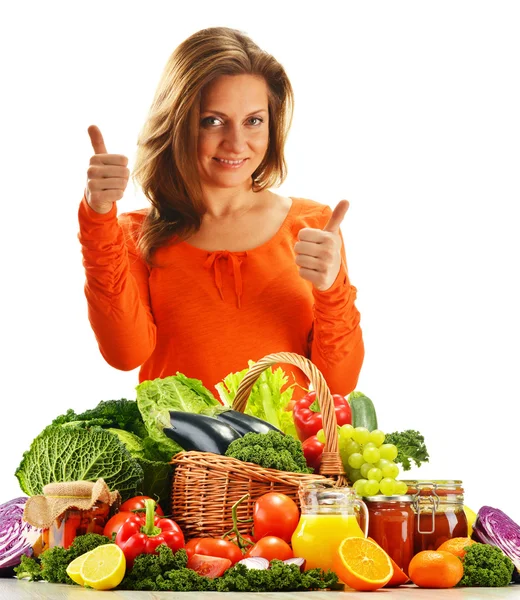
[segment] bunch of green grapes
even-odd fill
[[[338,428],[339,448],[342,461],[348,477],[357,493],[361,496],[372,496],[380,494],[387,496],[394,495],[405,495],[408,490],[407,484],[397,479],[399,468],[394,461],[398,453],[397,447],[392,444],[384,444],[385,433],[378,429],[371,431],[364,427],[354,427],[350,425],[344,425]],[[317,435],[320,442],[325,443],[324,431],[320,430]]]

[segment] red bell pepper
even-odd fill
[[[117,533],[115,543],[122,549],[128,565],[132,566],[135,558],[140,554],[155,554],[157,547],[161,544],[165,544],[175,552],[179,549],[184,547],[185,541],[182,531],[175,521],[157,516],[154,511],[155,503],[153,499],[144,500],[146,513],[142,514],[137,513],[127,519]]]
[[[321,443],[315,435],[308,438],[302,443],[302,447],[305,458],[308,466],[314,469],[314,472],[318,474],[321,464],[322,457],[325,446],[325,444]]]
[[[316,435],[319,430],[323,428],[322,415],[316,397],[316,392],[312,391],[295,403],[293,410],[293,415],[296,431],[299,438],[302,442],[311,436]],[[351,409],[347,399],[339,394],[333,394],[332,398],[334,402],[336,418],[339,426],[346,424],[351,424],[352,420]]]

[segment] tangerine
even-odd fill
[[[354,537],[348,537],[341,542],[333,561],[333,569],[343,583],[358,591],[374,591],[384,586],[392,579],[393,569],[390,557],[378,544],[369,539]]]
[[[442,543],[437,549],[439,551],[445,551],[450,552],[456,556],[463,558],[466,552],[465,548],[476,543],[476,542],[469,537],[457,537],[448,540]]]
[[[449,588],[453,587],[462,579],[463,573],[463,565],[461,559],[450,552],[442,551],[434,551],[429,550],[420,552],[413,557],[409,565],[408,573],[410,578],[415,585],[426,588]]]

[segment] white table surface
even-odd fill
[[[237,600],[256,600],[265,599],[288,600],[304,599],[313,600],[336,600],[347,597],[368,600],[371,596],[364,592],[357,592],[350,590],[343,592],[305,592],[283,593],[256,593],[176,592],[97,591],[75,586],[38,582],[20,581],[13,579],[0,579],[0,600],[99,600],[103,598],[107,600],[147,600],[167,598],[187,599],[192,597],[198,600],[223,600],[224,596]],[[420,589],[412,585],[389,589],[377,590],[378,597],[389,600],[483,600],[520,599],[520,585],[513,585],[503,588],[464,588],[440,589]]]

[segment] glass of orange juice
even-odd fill
[[[300,521],[292,537],[292,547],[295,556],[304,558],[306,562],[306,569],[321,568],[325,570],[332,569],[333,558],[341,542],[348,537],[367,537],[368,527],[368,511],[364,502],[360,500],[354,489],[349,487],[335,487],[333,482],[317,482],[301,485],[299,492],[301,511]],[[360,525],[362,515],[363,530]]]

